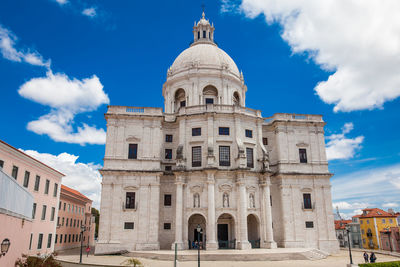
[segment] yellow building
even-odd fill
[[[362,209],[363,213],[362,215],[357,215],[360,221],[361,236],[362,240],[363,248],[376,249],[382,249],[381,241],[380,232],[386,228],[391,227],[396,227],[397,225],[396,216],[389,213],[378,208],[374,208],[370,209]]]

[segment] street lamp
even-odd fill
[[[348,240],[349,252],[350,262],[351,266],[353,263],[351,251],[350,235],[350,230],[347,226],[346,229]]]
[[[86,230],[86,226],[82,225],[81,226],[80,236],[81,242],[80,255],[80,259],[79,263],[82,263],[82,255],[83,239],[83,234]]]
[[[200,224],[198,224],[197,227],[198,239],[197,237],[198,245],[198,267],[200,267],[200,239],[201,229],[202,231]]]
[[[4,255],[8,252],[11,242],[10,244],[10,240],[6,238],[6,239],[3,240],[1,244],[1,250],[0,257],[2,256],[6,256]]]

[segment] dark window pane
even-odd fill
[[[212,98],[206,98],[205,101],[206,99],[205,103],[208,104],[214,104],[214,99]]]
[[[252,132],[252,130],[246,129],[245,132],[245,136],[249,138],[252,138],[253,137]]]
[[[170,194],[165,194],[164,197],[164,206],[171,206],[172,202],[172,195]]]
[[[125,222],[124,227],[124,229],[134,229],[134,223],[132,222]]]
[[[24,181],[23,185],[24,187],[28,187],[29,183],[29,181],[30,173],[27,171],[25,171]]]
[[[33,203],[32,215],[32,219],[35,219],[36,211],[37,204],[35,203]]]
[[[0,168],[3,168],[4,164],[4,161],[2,160],[0,160]]]
[[[199,167],[201,166],[202,156],[201,150],[201,146],[195,146],[197,147],[192,147],[192,167]]]
[[[252,168],[254,167],[253,150],[252,148],[251,148],[246,148],[246,153],[247,163],[247,167]]]
[[[39,234],[38,242],[37,249],[41,249],[42,248],[43,234]]]
[[[180,103],[180,107],[185,107],[186,105],[186,101],[181,101]]]
[[[203,31],[203,38],[206,38],[206,31]]]
[[[268,138],[263,138],[263,145],[268,145]]]
[[[173,135],[166,135],[165,138],[165,142],[173,142]]]
[[[219,135],[229,135],[229,127],[219,127]]]
[[[126,192],[126,201],[125,208],[128,209],[135,209],[135,192]]]
[[[33,234],[31,233],[30,237],[29,250],[31,250],[32,244]]]
[[[49,233],[48,238],[47,248],[50,248],[51,246],[52,238],[52,234],[50,234]]]
[[[170,230],[171,228],[171,223],[164,223],[164,229],[166,230]]]
[[[34,189],[35,191],[39,191],[40,181],[40,176],[37,175],[35,180],[35,184]]]
[[[51,182],[47,179],[46,178],[45,189],[44,193],[47,194],[48,194],[50,183]]]
[[[58,184],[56,183],[55,182],[54,187],[53,196],[56,197],[57,197],[58,189]],[[61,203],[59,208],[60,210],[61,208]]]
[[[172,149],[165,149],[165,159],[172,159]]]
[[[201,136],[201,128],[192,128],[192,136]]]
[[[300,163],[307,163],[307,158],[306,149],[299,149],[299,153]]]
[[[41,220],[45,220],[46,216],[46,214],[47,206],[45,205],[43,205],[42,212]]]
[[[198,39],[200,39],[200,31],[198,31]]]
[[[228,146],[219,146],[219,165],[222,166],[230,166],[230,147]]]
[[[307,193],[305,194],[303,194],[304,208],[305,209],[312,209],[311,196],[311,194]]]
[[[51,214],[51,216],[50,221],[54,221],[55,213],[55,207],[52,207]]]
[[[137,159],[137,151],[138,145],[136,144],[129,144],[128,160],[129,159]]]
[[[165,171],[171,171],[172,170],[172,166],[168,165],[166,166],[165,167]]]
[[[313,222],[314,221],[307,221],[305,222],[306,228],[313,228],[314,227]]]
[[[18,173],[18,167],[17,166],[13,166],[12,173],[12,177],[16,179],[17,179]]]
[[[58,234],[56,234],[55,237],[55,244],[57,244],[58,236]]]

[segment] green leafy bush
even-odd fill
[[[359,264],[360,267],[400,267],[400,261],[395,261],[393,262],[387,262],[371,263]]]
[[[125,266],[131,266],[138,267],[142,267],[143,265],[139,260],[134,258],[131,258],[125,261]]]
[[[15,267],[62,267],[61,264],[54,259],[54,255],[53,254],[46,257],[30,256],[24,255],[15,262]]]

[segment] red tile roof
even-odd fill
[[[65,186],[66,185],[61,185],[61,190],[64,190],[70,193],[85,199],[90,201],[91,202],[93,201],[91,200],[84,195],[78,191],[69,187]]]
[[[347,224],[352,222],[352,220],[336,220],[334,221],[335,225],[335,230],[344,229],[345,229],[345,227]]]
[[[381,209],[377,208],[366,208],[368,209],[363,209],[363,214],[359,215],[360,218],[366,218],[383,217],[396,217],[396,215],[393,215]],[[364,212],[366,212],[368,213],[364,215]]]

